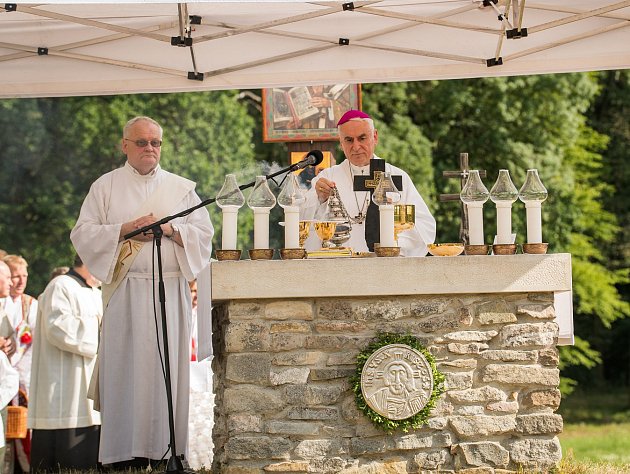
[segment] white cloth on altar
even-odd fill
[[[34,333],[32,374],[28,413],[28,428],[50,430],[86,427],[100,424],[100,414],[93,410],[93,401],[87,398],[87,389],[93,372],[99,337],[99,326],[102,315],[102,298],[100,290],[82,284],[73,276],[61,275],[51,281],[39,299],[40,307],[38,330]]]
[[[99,377],[102,423],[99,461],[105,464],[141,457],[160,460],[169,448],[168,415],[165,386],[160,358],[164,356],[156,261],[151,241],[143,246],[128,273],[114,293],[104,314],[99,352]],[[184,244],[183,248],[166,238],[161,239],[171,379],[177,455],[186,454],[188,421],[191,297],[187,281],[194,279],[210,259],[212,237],[214,232],[207,210],[203,206],[187,216],[174,219]],[[101,176],[92,186],[82,206],[79,218],[71,234],[72,242],[91,273],[106,284],[112,280],[121,225],[138,217],[135,212],[150,196],[168,173],[159,167],[148,175],[141,176],[127,163],[123,167]],[[174,202],[169,214],[174,214],[201,203],[193,189],[179,202]]]
[[[363,214],[367,213],[369,191],[353,191],[353,175],[369,175],[369,166],[359,167],[353,166],[347,159],[338,165],[323,169],[312,181],[310,190],[306,194],[306,201],[301,210],[301,220],[322,219],[326,211],[328,202],[320,203],[315,190],[315,185],[320,178],[325,178],[334,182],[338,190],[340,198],[350,216],[354,218],[363,210]],[[401,204],[415,204],[416,222],[414,228],[399,234],[399,244],[402,256],[424,256],[428,253],[427,244],[434,242],[436,233],[436,221],[407,173],[401,169],[386,162],[385,170],[394,176],[399,174],[402,178]],[[365,239],[365,222],[361,224],[352,224],[351,238],[343,245],[359,252],[367,252],[368,248]],[[306,250],[318,250],[321,246],[321,241],[312,231],[305,243]]]
[[[573,295],[572,290],[568,291],[554,292],[554,299],[555,321],[559,325],[558,345],[574,345],[573,305]]]

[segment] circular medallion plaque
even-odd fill
[[[404,420],[420,412],[427,404],[431,398],[434,385],[433,372],[430,364],[421,352],[409,346],[402,344],[391,344],[382,347],[372,353],[365,363],[361,373],[361,391],[368,406],[377,413],[391,420]]]

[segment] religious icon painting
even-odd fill
[[[331,166],[332,156],[331,152],[327,151],[323,151],[323,161],[316,166],[308,166],[294,172],[297,175],[298,181],[303,188],[310,189],[311,185],[311,180],[322,170]],[[304,159],[307,153],[305,152],[291,152],[291,164],[297,163]]]
[[[336,125],[341,116],[350,109],[361,109],[360,84],[336,84],[332,85],[299,86],[263,89],[263,142],[312,141],[336,141],[338,137]]]

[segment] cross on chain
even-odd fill
[[[459,236],[461,241],[465,244],[469,244],[468,225],[468,214],[466,206],[461,200],[459,194],[440,194],[439,198],[440,202],[457,201],[461,204],[461,219]],[[460,165],[460,171],[443,171],[443,177],[450,178],[460,178],[461,190],[464,187],[468,178],[470,169],[469,164],[468,153],[460,153],[459,159]],[[479,174],[481,178],[486,178],[486,170],[479,170]]]
[[[369,251],[374,251],[374,243],[379,242],[380,238],[380,222],[378,206],[372,200],[373,194],[380,180],[384,176],[385,170],[385,160],[378,158],[372,158],[370,161],[370,174],[366,176],[354,176],[354,181],[353,186],[354,191],[369,191],[370,195],[369,205],[366,212],[365,229],[365,235],[366,241]],[[400,192],[402,190],[402,175],[391,176],[394,184]],[[359,219],[363,216],[359,214]]]

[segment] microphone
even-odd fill
[[[308,166],[316,166],[323,161],[323,153],[319,150],[311,150],[304,159],[296,163],[291,166],[292,170],[297,170],[305,168]]]

